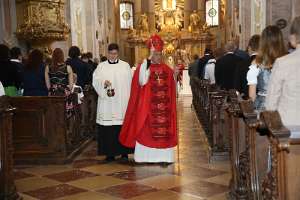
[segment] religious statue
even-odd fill
[[[149,17],[145,14],[143,14],[138,18],[137,25],[137,30],[139,30],[139,33],[142,34],[149,33],[148,18]]]
[[[179,29],[183,28],[183,20],[184,16],[182,10],[179,9],[181,8],[177,8],[175,12],[174,11],[175,25],[178,30],[181,30]]]
[[[160,12],[158,12],[156,23],[156,27],[158,31],[161,31],[164,27],[165,21],[164,16],[164,12],[161,8]]]
[[[208,26],[206,22],[205,22],[202,27],[203,32],[207,32],[208,30]]]
[[[136,30],[132,27],[130,27],[128,31],[128,38],[134,38],[136,35]]]
[[[191,32],[199,31],[199,30],[201,26],[201,19],[196,10],[194,10],[192,14],[191,13],[189,20],[190,18],[190,22],[189,29]]]

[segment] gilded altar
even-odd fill
[[[148,22],[147,13],[144,13],[138,17],[136,27],[129,29],[127,41],[131,47],[135,49],[135,64],[139,63],[148,55],[148,50],[145,45],[145,41],[149,38],[149,36],[155,33],[159,34],[165,42],[163,53],[166,63],[172,67],[174,67],[178,60],[182,60],[186,66],[191,62],[191,57],[195,54],[202,54],[205,48],[210,47],[213,38],[209,31],[203,18],[201,18],[199,12],[195,10],[189,16],[185,16],[184,4],[184,0],[155,0],[154,12],[155,16],[155,27],[151,30],[148,26]],[[188,24],[185,24],[185,18],[188,18]]]
[[[19,39],[29,42],[32,46],[37,47],[48,47],[53,41],[66,40],[70,31],[69,27],[65,21],[64,7],[65,3],[64,0],[16,0],[17,10],[17,20],[18,24],[16,34]]]

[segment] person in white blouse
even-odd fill
[[[260,111],[265,109],[265,99],[267,95],[267,90],[270,77],[273,65],[276,59],[286,54],[286,51],[282,33],[280,29],[276,26],[267,26],[263,31],[261,36],[260,43],[259,52],[256,58],[251,65],[247,74],[247,78],[249,89],[249,95],[250,99],[254,102],[254,106],[256,110]]]
[[[224,50],[221,48],[217,48],[214,52],[214,54],[215,58],[208,60],[208,61],[205,67],[205,72],[204,79],[209,80],[210,82],[210,84],[215,84],[215,68],[216,60],[223,56],[224,54]]]

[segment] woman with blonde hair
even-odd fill
[[[265,109],[265,99],[267,95],[267,90],[270,77],[273,65],[276,59],[285,55],[286,51],[282,33],[280,29],[276,26],[267,26],[263,31],[261,36],[259,49],[258,54],[256,58],[251,65],[247,74],[247,78],[249,89],[249,97],[254,101],[254,105],[256,110],[260,111]]]

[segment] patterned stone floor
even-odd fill
[[[123,199],[138,200],[221,200],[226,199],[230,176],[229,169],[229,165],[227,161],[221,161],[208,163],[207,150],[204,133],[191,108],[191,97],[180,97],[178,104],[179,138],[179,160],[174,164],[164,168],[159,165],[144,165],[124,164],[117,162],[110,164],[101,164],[98,162],[104,158],[96,155],[96,143],[91,144],[72,164],[65,165],[29,166],[16,167],[15,172],[16,186],[24,200],[34,200],[38,199],[47,200],[57,199],[66,200],[119,200]]]

